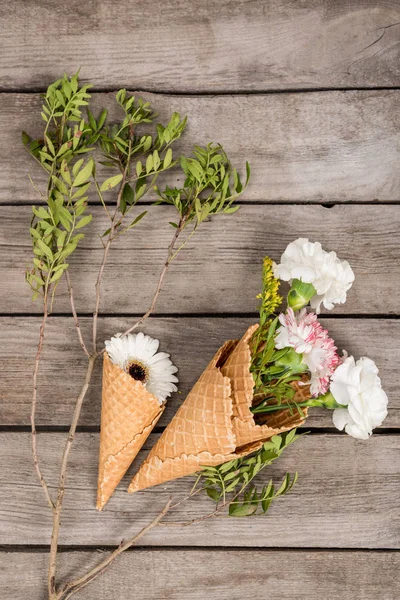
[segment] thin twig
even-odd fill
[[[90,358],[90,354],[87,348],[83,339],[79,321],[76,309],[74,300],[72,283],[70,278],[68,268],[65,272],[69,294],[70,303],[75,325],[77,332],[80,344],[84,352],[88,358]]]
[[[54,511],[55,506],[50,494],[47,484],[41,470],[37,450],[36,414],[37,402],[37,384],[39,368],[44,338],[45,329],[48,315],[48,302],[47,293],[46,291],[43,300],[44,309],[42,321],[40,328],[39,340],[36,354],[33,377],[33,388],[31,412],[31,433],[32,449],[34,464],[38,477],[40,483],[43,489],[47,501],[52,511]]]
[[[55,598],[56,590],[56,567],[58,544],[60,525],[60,519],[65,489],[65,483],[69,454],[75,437],[76,429],[78,423],[83,402],[90,384],[94,366],[97,356],[91,355],[89,361],[85,381],[80,394],[77,400],[73,417],[63,454],[59,478],[58,491],[53,517],[53,526],[51,538],[48,579],[49,598]]]
[[[129,168],[129,159],[128,159],[125,166],[116,203],[116,207],[111,220],[111,226],[108,238],[104,248],[103,256],[95,286],[96,292],[96,296],[95,307],[93,315],[93,353],[97,353],[97,326],[101,295],[101,284],[105,266],[113,238],[117,219],[127,176]]]
[[[90,583],[107,569],[118,556],[128,549],[153,528],[158,525],[171,508],[171,504],[172,498],[170,498],[162,510],[149,524],[127,541],[121,543],[119,547],[115,550],[106,558],[95,567],[80,578],[65,585],[63,589],[55,596],[55,600],[66,600]]]
[[[175,245],[179,237],[185,226],[186,222],[184,219],[181,219],[167,250],[167,257],[162,270],[160,274],[156,289],[150,306],[144,315],[140,318],[130,327],[123,333],[123,336],[127,335],[137,328],[153,313],[162,287],[163,281],[171,263],[176,254],[174,251]]]

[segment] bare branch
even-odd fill
[[[48,302],[47,293],[45,293],[43,301],[44,309],[42,321],[40,328],[39,340],[36,354],[33,377],[33,390],[31,410],[31,433],[32,449],[34,464],[40,484],[43,488],[46,499],[53,512],[55,507],[49,491],[48,486],[42,473],[39,461],[37,450],[36,416],[37,400],[37,384],[39,368],[44,339],[44,335],[48,314]]]
[[[177,252],[173,252],[178,239],[185,226],[186,220],[181,219],[167,250],[167,257],[162,270],[160,274],[156,289],[150,306],[146,313],[122,334],[127,335],[136,329],[153,313],[160,293],[162,288],[163,281],[171,263]]]
[[[124,170],[117,198],[115,210],[111,220],[111,226],[107,241],[104,247],[103,256],[95,286],[96,292],[96,296],[95,307],[93,315],[93,353],[97,353],[97,326],[101,295],[101,284],[105,266],[112,241],[113,241],[116,224],[120,206],[129,168],[130,159],[131,141],[129,143],[129,155]],[[106,214],[109,214],[108,210]]]
[[[73,293],[72,283],[70,278],[68,268],[65,272],[69,294],[70,303],[73,316],[80,344],[84,352],[88,358],[90,358],[90,354],[87,348],[83,339],[78,317],[76,310]]]
[[[90,384],[94,366],[97,356],[93,355],[89,358],[88,368],[83,387],[77,400],[73,417],[63,454],[59,478],[58,491],[53,517],[53,525],[51,538],[48,580],[49,598],[54,598],[56,591],[56,567],[58,544],[60,525],[60,520],[65,488],[66,473],[67,469],[69,454],[75,437],[76,429],[78,423],[83,402]]]
[[[74,594],[85,587],[106,570],[118,556],[128,549],[147,533],[161,522],[170,509],[172,498],[170,498],[162,510],[149,524],[127,541],[121,543],[119,547],[115,550],[105,559],[98,565],[80,578],[65,585],[64,587],[55,598],[55,600],[66,600]]]

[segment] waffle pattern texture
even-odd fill
[[[240,341],[229,340],[220,348],[191,391],[133,479],[128,490],[131,493],[177,478],[195,473],[203,466],[215,466],[246,455],[260,448],[265,441],[277,433],[281,433],[301,425],[304,421],[298,414],[286,409],[268,416],[268,421],[264,426],[256,425],[250,409],[253,397],[254,378],[250,372],[251,358],[249,340],[258,325],[254,325],[248,329]]]
[[[97,508],[101,510],[109,499],[144,443],[160,417],[164,409],[159,403],[156,397],[147,391],[144,385],[140,382],[135,380],[119,367],[113,363],[105,352],[103,366],[102,400],[98,485]]]

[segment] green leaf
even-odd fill
[[[32,206],[33,213],[38,217],[42,219],[49,219],[50,217],[50,216],[46,210],[42,207],[38,207]]]
[[[245,187],[246,187],[249,181],[251,174],[251,170],[250,165],[246,160],[246,180]]]
[[[221,496],[220,492],[219,492],[213,488],[207,488],[206,491],[207,495],[213,500],[216,502],[218,502]]]
[[[103,109],[101,113],[97,124],[98,126],[98,130],[100,130],[103,126],[107,117],[108,112],[107,109]]]
[[[92,218],[92,214],[89,214],[84,217],[76,224],[75,228],[78,229],[79,229],[85,226],[91,222]]]
[[[227,214],[232,214],[238,211],[240,207],[241,206],[235,206],[233,207],[229,207],[224,210],[224,213]]]
[[[138,201],[144,194],[146,190],[146,180],[142,178],[138,180],[135,187],[136,201]]]
[[[257,509],[257,505],[247,504],[239,505],[241,504],[230,504],[229,507],[229,516],[238,517],[242,517],[249,516],[255,513]]]
[[[127,227],[127,230],[131,229],[133,227],[146,215],[148,211],[145,211],[143,212],[135,218],[133,222]]]
[[[71,177],[70,174],[69,169],[65,160],[63,160],[60,167],[60,171],[63,178],[65,182],[69,185],[73,184],[72,183]]]
[[[121,181],[123,177],[122,173],[111,177],[104,181],[100,188],[100,191],[105,191],[113,188],[118,185]]]
[[[66,196],[68,195],[68,191],[63,181],[55,176],[52,176],[52,180],[57,189],[64,195]]]
[[[72,195],[72,199],[77,199],[83,196],[87,191],[90,186],[90,182],[87,182],[89,183],[83,185],[78,188],[76,192]]]
[[[73,183],[73,187],[77,187],[83,184],[87,183],[92,173],[93,165],[93,161],[89,160],[87,164],[78,172]]]
[[[169,167],[172,161],[173,155],[172,150],[173,149],[169,148],[166,153],[164,159],[163,164],[163,168],[166,169]]]
[[[79,159],[74,165],[72,171],[74,178],[76,177],[84,161],[83,157],[82,159]]]
[[[133,204],[135,199],[134,191],[133,190],[129,183],[126,183],[123,190],[122,197],[122,198],[126,204],[127,205],[129,206]]]
[[[53,260],[53,254],[50,248],[41,240],[37,240],[37,244],[41,251],[51,260]]]
[[[153,168],[153,157],[152,155],[148,155],[146,162],[146,172],[147,174],[151,172]]]
[[[63,270],[57,270],[53,275],[50,280],[50,283],[52,283],[60,279],[63,273]]]
[[[22,142],[24,146],[26,146],[30,144],[32,140],[32,139],[26,131],[22,131]]]

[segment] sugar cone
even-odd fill
[[[160,405],[156,397],[147,391],[144,385],[131,377],[118,366],[113,363],[105,352],[103,367],[102,400],[100,446],[97,504],[97,509],[102,510],[144,443],[163,412],[164,406]]]
[[[251,357],[248,342],[256,326],[252,326],[240,341],[228,341],[216,354],[195,385],[133,479],[128,490],[131,493],[177,478],[195,473],[203,466],[215,466],[246,455],[260,448],[265,441],[274,435],[301,425],[303,422],[298,413],[291,414],[289,410],[278,411],[271,416],[267,425],[256,425],[250,409],[253,393],[254,381],[249,369]]]

